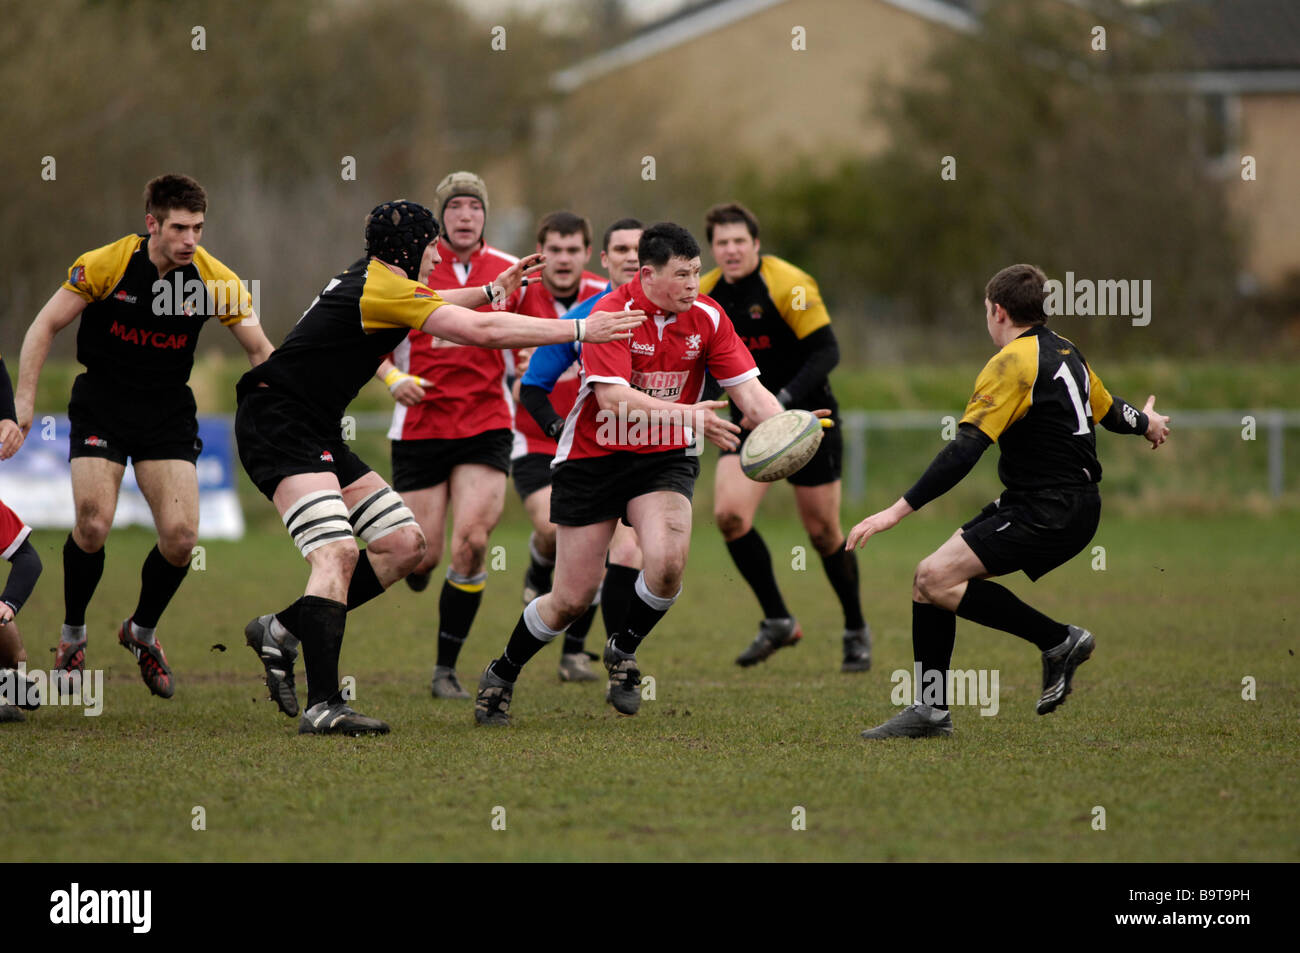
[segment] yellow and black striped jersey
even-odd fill
[[[114,387],[148,391],[161,390],[187,384],[200,331],[208,317],[217,317],[227,326],[253,314],[249,293],[232,270],[198,246],[192,261],[161,277],[148,255],[148,235],[130,235],[81,255],[71,267],[63,287],[88,303],[82,312],[77,337],[77,357],[94,381]]]
[[[314,412],[317,422],[333,427],[364,384],[372,377],[385,356],[401,343],[411,329],[419,329],[434,310],[446,303],[432,290],[394,272],[378,261],[362,259],[330,280],[269,359],[243,376],[239,384],[240,390],[262,383],[293,395]]]
[[[775,256],[763,255],[755,271],[733,283],[723,280],[717,267],[700,278],[700,291],[720,304],[729,316],[737,333],[750,351],[760,371],[760,381],[773,393],[779,392],[798,372],[802,364],[802,352],[797,343],[831,322],[816,281],[803,270]],[[834,407],[828,381],[822,379],[799,405],[813,409]]]
[[[1113,399],[1075,345],[1044,326],[1034,326],[1006,345],[989,361],[978,376],[974,392],[960,422],[973,425],[1002,448],[998,474],[1009,490],[1028,490],[1098,483],[1103,471],[1096,455],[1095,424],[1110,408]]]

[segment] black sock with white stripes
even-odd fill
[[[528,605],[517,622],[503,655],[490,664],[492,672],[499,677],[510,682],[516,681],[524,665],[548,643],[560,635],[560,631],[549,628],[542,620],[537,610],[538,599]]]
[[[614,639],[614,645],[619,651],[633,655],[640,644],[671,607],[680,593],[670,597],[658,596],[648,589],[643,571],[637,578],[633,595],[623,630]]]

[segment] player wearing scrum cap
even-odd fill
[[[575,337],[604,342],[626,338],[644,316],[631,312],[595,315],[579,327],[505,312],[482,314],[470,310],[492,296],[490,289],[470,287],[438,294],[416,281],[439,261],[438,226],[429,209],[403,200],[376,206],[366,222],[366,255],[330,280],[270,358],[239,380],[236,434],[242,464],[257,488],[272,501],[311,569],[305,594],[280,612],[256,617],[245,629],[246,638],[264,664],[271,696],[288,716],[298,714],[292,671],[301,644],[308,676],[308,705],[299,724],[299,733],[348,734],[386,733],[389,726],[351,710],[339,692],[338,663],[347,612],[375,597],[414,568],[425,555],[425,537],[402,499],[346,446],[338,424],[349,403],[383,360],[413,330],[469,345],[500,348],[537,346]],[[499,289],[508,294],[518,287],[526,269],[520,261],[497,277]],[[359,552],[354,535],[369,544]]]
[[[513,414],[505,377],[514,364],[509,351],[465,346],[455,341],[433,338],[415,329],[402,340],[376,373],[389,387],[396,402],[390,431],[393,485],[415,517],[428,540],[425,555],[406,581],[413,590],[422,591],[442,557],[448,514],[452,521],[450,563],[440,594],[437,651],[430,692],[434,698],[468,699],[455,673],[457,659],[477,613],[487,581],[486,556],[490,536],[502,513],[511,458]],[[444,228],[437,240],[437,260],[421,281],[436,289],[466,289],[472,307],[487,314],[508,306],[499,277],[517,264],[518,259],[487,244],[482,238],[489,207],[487,188],[479,176],[464,171],[448,174],[435,189],[435,208]],[[532,266],[538,258],[530,255],[524,265]]]

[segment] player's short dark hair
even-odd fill
[[[653,225],[643,231],[638,246],[638,259],[640,265],[650,265],[656,268],[663,268],[674,256],[690,260],[700,256],[700,247],[689,231],[679,225],[669,222],[661,222]]]
[[[549,213],[541,220],[537,233],[537,244],[542,245],[545,241],[546,235],[553,232],[562,237],[581,232],[583,238],[584,246],[591,246],[591,226],[586,218],[571,212],[562,210]]]
[[[603,237],[602,250],[608,251],[612,235],[615,231],[622,230],[644,230],[644,225],[640,220],[629,217],[625,217],[615,221],[606,229]]]
[[[205,213],[207,208],[206,193],[202,186],[189,176],[178,174],[165,174],[150,180],[144,188],[145,212],[152,215],[161,222],[166,219],[170,211],[180,209],[192,212]]]
[[[714,205],[706,214],[706,239],[711,245],[715,226],[729,224],[744,223],[752,239],[757,241],[759,237],[759,223],[757,218],[749,209],[737,202]]]
[[[1016,326],[1030,326],[1046,324],[1045,300],[1047,279],[1045,273],[1037,267],[1029,264],[1017,264],[1002,269],[991,278],[986,285],[985,295],[992,305],[1001,305]]]

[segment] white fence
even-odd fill
[[[867,438],[870,431],[928,431],[936,436],[936,451],[945,416],[960,417],[960,410],[948,413],[932,411],[876,411],[848,410],[841,412],[845,448],[844,471],[844,496],[847,501],[860,502],[864,499],[868,466]],[[1268,440],[1268,487],[1271,497],[1281,496],[1285,485],[1285,431],[1300,427],[1300,410],[1267,408],[1250,410],[1169,411],[1175,432],[1202,430],[1242,430],[1252,417],[1257,432]],[[358,431],[385,432],[392,420],[389,413],[369,412],[353,415]]]

